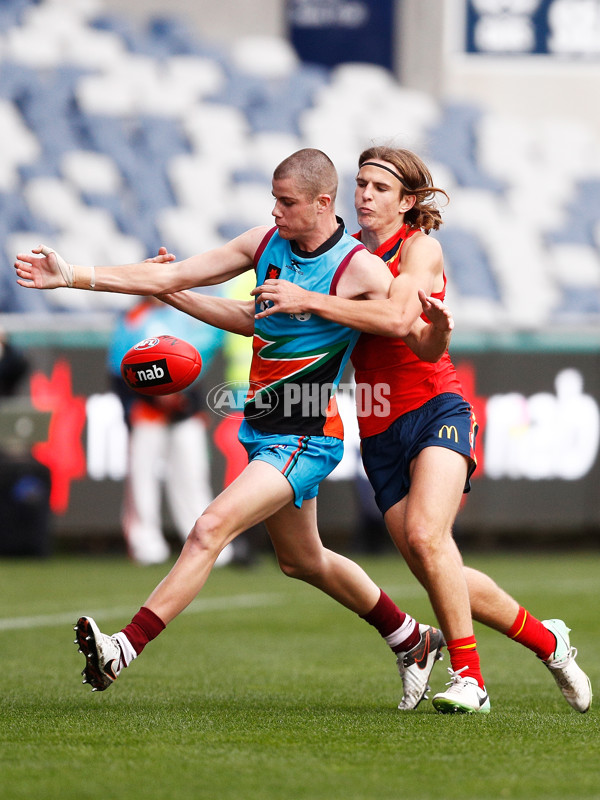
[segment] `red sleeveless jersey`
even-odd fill
[[[448,353],[444,354],[436,364],[420,360],[402,339],[362,333],[351,355],[357,386],[357,412],[360,436],[364,438],[383,432],[400,416],[421,406],[436,396],[449,392],[463,396],[463,391]],[[375,254],[384,260],[394,277],[398,276],[403,243],[419,230],[405,225],[376,250]],[[444,290],[432,295],[444,301],[446,278],[444,273]],[[368,393],[361,389],[363,384],[371,387]],[[369,394],[370,404],[364,401]],[[360,232],[354,236],[360,240]]]

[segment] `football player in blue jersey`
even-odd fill
[[[200,515],[193,527],[174,566],[126,627],[111,636],[102,633],[91,616],[81,616],[75,627],[79,646],[85,657],[84,680],[96,691],[105,690],[142,651],[200,592],[221,550],[243,531],[264,520],[283,573],[314,585],[374,626],[395,653],[403,685],[402,709],[414,709],[427,693],[429,676],[445,642],[440,632],[402,612],[355,562],[323,546],[317,527],[316,500],[319,484],[339,462],[343,448],[343,429],[335,401],[335,389],[358,335],[353,328],[331,323],[313,314],[280,318],[273,314],[255,328],[250,384],[240,436],[249,454],[249,465]],[[221,247],[179,262],[164,260],[127,265],[90,267],[71,264],[49,247],[41,245],[28,254],[19,254],[15,263],[18,283],[26,288],[47,289],[63,287],[144,295],[162,295],[225,281],[254,268],[261,283],[267,275],[284,274],[304,287],[330,292],[347,299],[385,299],[392,279],[384,263],[348,234],[334,210],[338,175],[330,159],[319,150],[305,149],[291,155],[278,166],[273,174],[274,225],[252,228]],[[435,360],[447,349],[451,329],[447,312],[434,300],[421,300],[436,309],[440,326],[417,323],[412,334],[424,357]]]

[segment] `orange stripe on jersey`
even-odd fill
[[[326,353],[320,353],[308,356],[292,356],[287,358],[279,352],[272,357],[265,357],[261,352],[267,347],[276,343],[262,338],[255,333],[253,343],[253,356],[251,367],[247,400],[252,399],[257,391],[273,385],[288,379],[321,360]]]
[[[336,396],[331,396],[326,413],[326,420],[323,429],[323,435],[340,439],[344,439],[344,431],[343,422],[338,410]]]

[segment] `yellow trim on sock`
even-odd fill
[[[526,619],[527,621],[528,614],[527,610],[524,609],[524,613],[523,620],[522,624],[519,630],[511,637],[510,638],[514,640],[515,639],[520,635],[525,625]]]

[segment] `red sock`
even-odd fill
[[[389,645],[394,652],[404,652],[413,648],[420,640],[419,625],[408,615],[399,609],[387,594],[381,590],[379,600],[371,611],[362,618],[377,629],[381,636],[387,640]]]
[[[475,635],[465,638],[448,641],[447,646],[453,671],[460,672],[462,677],[470,677],[475,679],[480,687],[484,689],[484,683],[480,667],[480,662]]]
[[[512,626],[506,634],[510,638],[518,642],[534,652],[541,660],[548,660],[556,648],[556,640],[554,636],[539,620],[534,617],[522,607],[520,607],[516,618]]]
[[[133,618],[131,622],[121,631],[128,639],[138,655],[139,655],[147,644],[159,635],[165,627],[165,624],[156,614],[146,607],[142,607]]]

